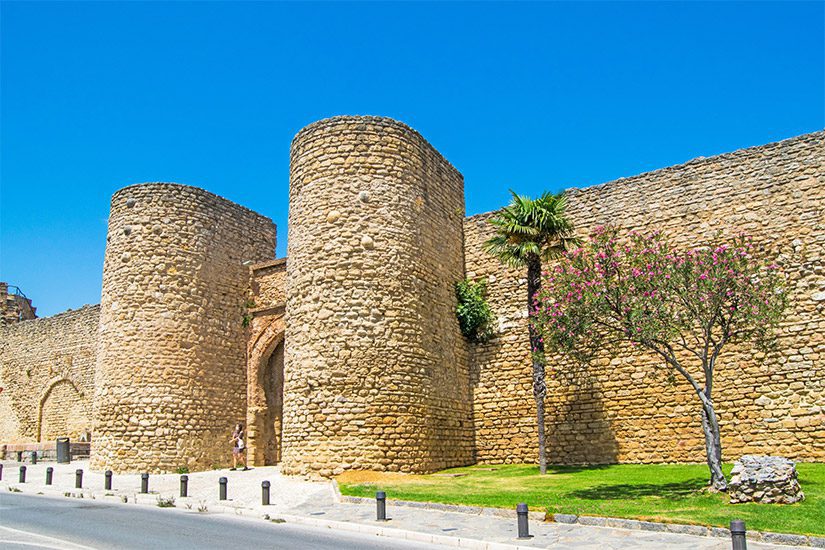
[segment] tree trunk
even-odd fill
[[[709,467],[711,477],[710,484],[715,490],[722,491],[727,491],[727,482],[722,469],[722,455],[720,430],[714,407],[712,402],[706,395],[702,400],[703,407],[702,412],[702,425],[705,437],[707,462]]]
[[[545,475],[547,470],[546,449],[545,426],[545,403],[546,385],[544,381],[544,366],[541,362],[534,359],[533,364],[534,395],[536,402],[537,425],[539,454],[539,470],[541,475]],[[541,383],[536,381],[541,379]]]
[[[536,402],[537,428],[538,433],[539,463],[540,474],[546,474],[547,467],[546,454],[545,425],[545,407],[546,387],[544,357],[544,347],[539,335],[530,322],[529,327],[529,335],[532,354],[533,378],[533,391]],[[541,287],[541,262],[539,256],[531,256],[527,261],[528,312],[532,315],[534,298]]]

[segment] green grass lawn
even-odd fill
[[[517,503],[526,501],[532,510],[581,515],[601,516],[727,527],[731,519],[743,519],[750,530],[819,535],[825,535],[825,464],[802,464],[797,465],[801,485],[806,497],[803,502],[791,505],[755,504],[728,504],[726,494],[715,494],[704,491],[709,473],[705,465],[617,465],[578,467],[549,467],[547,476],[539,476],[536,465],[503,465],[456,468],[429,475],[384,474],[375,472],[348,472],[337,478],[343,495],[374,497],[375,490],[385,490],[389,498],[491,507],[514,508]],[[729,476],[731,465],[725,465],[725,473]],[[465,474],[455,478],[444,474]]]

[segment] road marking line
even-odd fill
[[[48,536],[37,533],[16,529],[0,525],[0,529],[2,529],[14,533],[37,537],[41,538],[64,545],[68,544],[68,545],[79,550],[96,550],[95,548],[79,544],[63,539]],[[20,544],[26,544],[15,541],[10,541]],[[60,548],[65,548],[65,546],[61,546]]]
[[[4,543],[12,544],[16,545],[25,546],[30,546],[43,549],[56,550],[65,550],[65,546],[52,546],[46,543],[38,543],[22,541],[12,540],[3,540]]]

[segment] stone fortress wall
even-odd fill
[[[394,120],[375,117],[336,117],[308,126],[297,135],[292,144],[287,278],[283,469],[286,473],[315,473],[326,476],[348,469],[376,469],[400,471],[429,471],[472,462],[473,441],[467,349],[454,314],[454,283],[464,277],[462,226],[464,215],[463,176],[414,130]]]
[[[173,471],[177,468],[204,469],[226,461],[226,448],[232,424],[246,419],[247,392],[245,331],[242,323],[250,280],[249,264],[273,258],[276,240],[275,226],[269,219],[201,189],[174,184],[152,183],[123,188],[112,197],[104,267],[94,405],[94,440],[90,466],[118,471]]]
[[[720,358],[715,384],[715,404],[721,420],[725,460],[749,453],[782,455],[802,460],[825,460],[825,212],[825,133],[820,132],[691,162],[592,187],[568,190],[570,216],[581,237],[597,226],[610,223],[628,231],[663,230],[677,246],[687,248],[713,243],[718,230],[728,239],[743,231],[779,257],[779,264],[788,276],[791,298],[776,352],[765,356],[749,346],[726,349]],[[672,383],[656,358],[628,348],[618,358],[601,357],[588,369],[553,356],[548,360],[547,436],[550,462],[570,464],[583,463],[704,461],[704,448],[697,397],[678,373]],[[477,457],[480,462],[533,462],[537,448],[526,318],[526,274],[506,268],[482,250],[482,242],[492,234],[488,213],[467,218],[465,225],[467,276],[488,278],[489,298],[501,325],[500,336],[489,344],[474,347],[473,362]]]
[[[0,442],[7,443],[51,441],[60,436],[69,436],[75,441],[92,430],[92,399],[94,392],[94,375],[100,306],[85,306],[77,310],[70,310],[48,318],[34,319],[0,327],[0,434]]]
[[[292,142],[289,259],[274,259],[275,228],[270,220],[205,191],[175,184],[144,184],[124,188],[112,198],[101,305],[0,327],[0,443],[46,440],[93,431],[92,467],[120,471],[172,471],[178,468],[202,469],[228,463],[231,425],[246,418],[250,463],[260,465],[281,462],[286,473],[330,476],[347,468],[423,472],[461,464],[536,461],[536,440],[526,326],[526,274],[504,267],[481,249],[491,232],[490,213],[464,218],[463,177],[415,131],[397,121],[375,117],[336,117],[307,126]],[[581,236],[604,222],[639,231],[662,229],[681,247],[707,244],[720,229],[728,236],[741,230],[780,255],[779,262],[790,276],[791,302],[777,352],[764,357],[747,346],[728,350],[720,361],[716,394],[726,460],[747,453],[780,454],[802,460],[825,460],[825,272],[825,132],[819,132],[569,192],[569,212]],[[696,399],[678,376],[671,381],[653,358],[629,349],[615,358],[602,357],[588,369],[551,357],[547,409],[549,460],[560,463],[704,461]],[[454,313],[453,284],[465,276],[486,278],[500,333],[489,345],[468,345],[461,336]]]

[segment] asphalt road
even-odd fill
[[[58,549],[63,550],[144,549],[291,549],[335,550],[358,549],[434,549],[442,547],[386,538],[282,523],[278,524],[259,519],[238,518],[225,515],[98,502],[71,498],[59,499],[10,493],[0,493],[0,548],[5,550]]]

